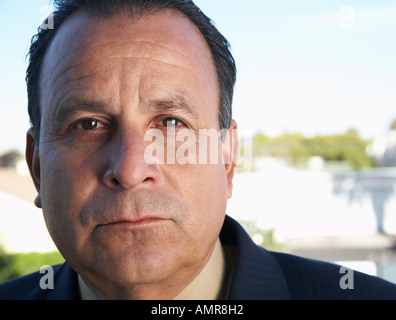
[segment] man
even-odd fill
[[[396,298],[396,286],[379,279],[357,273],[353,275],[353,290],[342,288],[340,267],[282,254],[268,252],[254,244],[238,223],[226,216],[227,199],[231,197],[238,147],[235,122],[231,118],[231,105],[235,74],[235,66],[226,41],[210,22],[191,1],[176,0],[144,1],[65,0],[56,2],[58,7],[54,14],[54,29],[41,29],[32,44],[27,78],[30,114],[32,126],[27,135],[26,157],[38,194],[34,204],[42,209],[47,227],[66,263],[54,268],[54,288],[49,290],[39,285],[43,274],[35,273],[0,286],[0,298],[5,299],[185,299]],[[190,157],[184,162],[186,151],[196,156]],[[218,162],[210,159],[213,155],[220,156]],[[210,147],[205,144],[206,138],[210,139]]]

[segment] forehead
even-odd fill
[[[194,60],[208,63],[212,62],[211,54],[205,40],[195,25],[186,17],[180,13],[173,10],[164,10],[157,13],[144,15],[143,17],[132,17],[126,13],[122,13],[110,18],[96,18],[88,16],[81,11],[74,14],[66,20],[54,38],[46,55],[46,61],[49,56],[60,59],[53,62],[57,63],[66,58],[75,58],[84,54],[84,49],[94,44],[99,52],[101,45],[109,44],[109,41],[120,45],[124,44],[126,49],[128,47],[131,51],[138,46],[140,41],[150,41],[154,44],[160,45],[182,55],[191,56]]]
[[[141,61],[148,60],[172,67],[184,68],[193,76],[204,78],[205,91],[218,91],[217,75],[211,53],[205,40],[195,25],[183,15],[172,10],[165,10],[157,13],[135,18],[123,13],[111,18],[93,18],[81,12],[77,12],[66,20],[54,38],[47,51],[44,61],[40,79],[40,84],[42,96],[50,96],[55,87],[63,87],[77,77],[82,79],[87,75],[97,72],[104,72],[115,63],[125,65],[125,69],[139,59]]]

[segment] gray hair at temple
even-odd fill
[[[26,78],[28,97],[28,111],[37,144],[40,136],[41,121],[39,81],[41,74],[41,68],[46,51],[57,32],[66,19],[76,12],[81,10],[95,18],[110,18],[124,10],[129,10],[132,17],[141,17],[145,15],[157,13],[162,10],[170,9],[175,10],[185,15],[199,30],[205,39],[210,49],[217,72],[220,92],[219,121],[220,129],[228,129],[232,118],[232,106],[233,94],[236,78],[236,68],[234,59],[230,51],[230,44],[217,29],[212,21],[190,0],[54,0],[54,11],[50,18],[54,26],[50,28],[39,27],[37,35],[33,36],[29,52],[29,65],[26,74]]]

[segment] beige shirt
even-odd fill
[[[179,295],[174,298],[174,300],[214,300],[222,298],[221,295],[224,291],[226,268],[226,261],[224,252],[219,238],[211,257],[205,267],[200,273]],[[82,300],[97,300],[97,298],[84,282],[80,275],[78,275],[78,280],[80,293]]]

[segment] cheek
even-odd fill
[[[228,198],[228,182],[225,167],[222,163],[222,144],[217,130],[199,130],[199,132],[185,131],[179,132],[189,138],[184,142],[176,143],[175,164],[164,164],[162,171],[167,184],[171,186],[171,190],[179,194],[177,196],[184,201],[189,209],[188,218],[191,223],[193,228],[205,228],[211,225],[215,227],[223,222],[225,214],[227,198]]]
[[[227,181],[225,173],[224,166],[220,165],[175,165],[168,172],[172,178],[171,187],[177,195],[185,204],[188,209],[188,213],[186,219],[188,219],[188,226],[195,235],[200,233],[196,231],[200,229],[202,235],[210,234],[215,229],[220,229],[224,219],[226,209],[227,195]]]
[[[206,256],[208,252],[215,242],[219,235],[224,222],[226,207],[226,184],[223,171],[218,165],[176,165],[168,167],[166,179],[173,182],[168,184],[175,197],[181,200],[186,208],[186,213],[183,218],[183,221],[179,221],[180,230],[183,230],[184,239],[183,250],[187,252],[194,252],[194,259],[201,259]]]
[[[51,235],[56,237],[55,243],[61,243],[70,242],[70,240],[64,241],[65,238],[77,241],[81,233],[81,211],[94,189],[96,179],[93,179],[94,167],[91,160],[90,168],[87,167],[87,162],[82,160],[71,153],[61,151],[55,148],[49,148],[48,152],[43,152],[41,159],[41,177],[40,194],[45,221]]]

